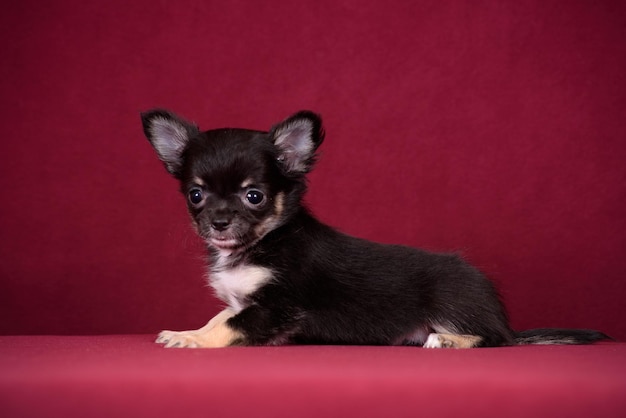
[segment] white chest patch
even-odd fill
[[[210,284],[215,289],[217,297],[225,302],[237,313],[246,307],[245,300],[247,296],[253,293],[272,279],[273,275],[271,270],[266,268],[252,265],[243,265],[210,274]]]

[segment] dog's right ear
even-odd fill
[[[154,148],[158,156],[163,162],[168,172],[177,177],[180,175],[180,170],[182,167],[182,153],[190,138],[198,135],[199,130],[196,125],[181,118],[169,111],[160,109],[155,109],[141,114],[144,133]]]

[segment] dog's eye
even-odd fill
[[[261,204],[264,200],[264,194],[260,191],[255,189],[251,189],[247,191],[246,195],[246,199],[249,203],[253,205],[257,205]]]
[[[196,205],[202,202],[203,198],[203,193],[201,189],[199,188],[194,188],[189,191],[188,196],[189,201],[193,204]]]

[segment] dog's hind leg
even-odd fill
[[[445,333],[431,333],[423,345],[424,348],[472,348],[478,346],[482,340],[482,337],[471,335],[461,335]]]

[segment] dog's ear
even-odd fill
[[[300,111],[272,128],[270,132],[271,139],[279,151],[278,159],[283,165],[286,171],[290,173],[301,174],[307,173],[312,167],[315,161],[316,156],[315,152],[324,139],[324,133],[320,116],[310,111]]]
[[[156,109],[141,114],[144,133],[165,165],[167,171],[176,177],[180,176],[180,171],[182,164],[182,153],[190,138],[196,136],[199,132],[198,127],[194,124],[189,122],[166,110]]]

